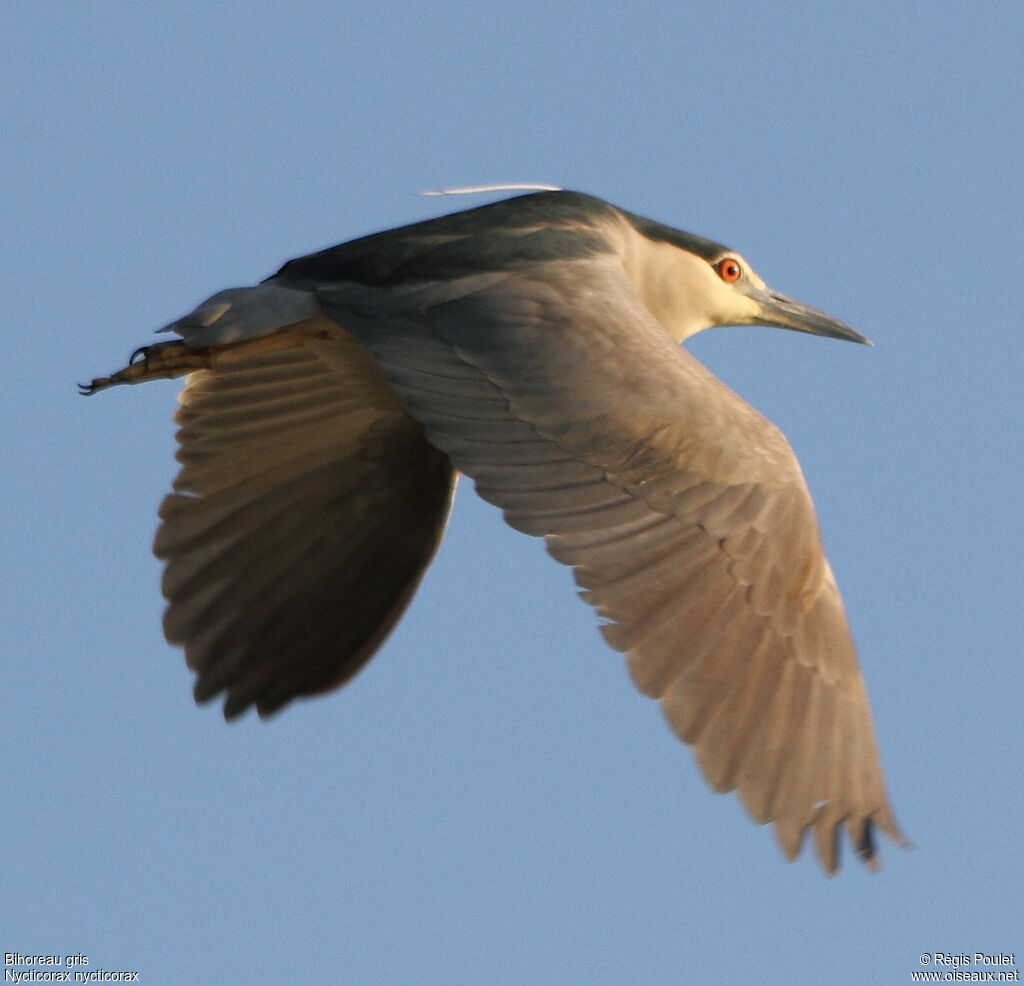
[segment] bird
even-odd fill
[[[523,194],[363,237],[291,260],[258,285],[223,290],[162,330],[176,337],[137,350],[123,369],[83,387],[82,392],[188,374],[176,414],[179,472],[160,509],[154,552],[164,562],[165,636],[184,650],[200,704],[222,694],[228,720],[252,708],[266,718],[293,700],[342,687],[368,662],[403,615],[439,545],[460,473],[518,530],[544,539],[549,554],[571,569],[581,597],[597,611],[604,640],[623,655],[635,688],[654,699],[715,792],[735,791],[755,823],[772,823],[781,852],[792,861],[809,840],[825,873],[836,873],[843,843],[873,870],[879,866],[878,833],[906,846],[886,793],[866,690],[836,581],[823,549],[814,507],[795,455],[780,431],[711,373],[681,343],[703,329],[724,325],[769,325],[863,344],[870,341],[843,322],[769,288],[739,252],[579,192],[533,187]]]

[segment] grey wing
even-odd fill
[[[795,458],[781,434],[672,341],[642,305],[612,257],[529,269],[417,315],[368,317],[368,295],[361,291],[358,315],[342,287],[321,286],[320,297],[336,321],[349,327],[369,348],[429,436],[521,532],[544,536],[551,555],[573,568],[583,596],[602,615],[606,640],[626,654],[636,686],[659,700],[672,727],[689,744],[715,790],[736,790],[757,822],[774,821],[782,849],[792,859],[809,829],[825,870],[836,870],[839,832],[844,825],[859,856],[875,861],[874,828],[902,839],[888,805],[864,687],[838,592],[822,549],[811,502]]]
[[[254,704],[261,715],[270,714],[294,698],[331,689],[350,679],[371,656],[403,612],[437,546],[448,514],[456,476],[446,455],[426,441],[421,424],[409,416],[365,348],[321,318],[289,326],[295,342],[288,347],[221,364],[190,375],[177,414],[180,470],[172,493],[162,502],[154,552],[167,563],[162,589],[169,603],[164,626],[169,641],[184,644],[188,664],[197,672],[196,697],[200,702],[226,690],[225,715],[230,718]]]

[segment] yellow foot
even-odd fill
[[[325,329],[322,322],[315,325],[300,323],[301,329],[281,332],[229,345],[194,348],[179,340],[159,343],[139,348],[132,354],[126,367],[109,376],[96,378],[86,385],[78,384],[81,395],[88,396],[118,384],[134,384],[156,379],[171,378],[198,370],[213,369],[219,364],[241,360],[265,353],[301,345],[307,338],[336,338],[346,334],[335,325]]]

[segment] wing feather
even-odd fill
[[[328,323],[310,319],[308,337],[302,337],[303,324],[291,326],[297,345],[191,374],[177,414],[180,470],[172,493],[164,501],[154,551],[167,562],[163,586],[169,605],[164,624],[168,640],[184,644],[188,663],[197,672],[196,699],[206,700],[226,690],[225,713],[229,718],[254,705],[266,716],[297,696],[325,691],[346,682],[367,661],[402,613],[437,546],[450,506],[455,477],[447,456],[425,440],[421,423],[410,417],[365,349],[348,336],[319,339]]]
[[[609,643],[625,652],[637,688],[661,700],[669,724],[694,749],[697,760],[715,790],[734,789],[757,822],[774,821],[782,851],[794,857],[807,830],[813,830],[818,856],[829,873],[837,866],[836,833],[844,824],[859,854],[873,861],[873,826],[902,841],[886,799],[865,694],[840,599],[823,553],[811,502],[796,461],[783,435],[676,345],[642,305],[614,260],[604,257],[542,265],[472,291],[452,290],[452,300],[395,318],[392,307],[376,318],[363,290],[358,311],[346,303],[344,286],[321,286],[320,296],[331,316],[365,343],[426,433],[518,530],[545,537],[552,556],[573,567],[582,595],[607,622],[601,629]]]

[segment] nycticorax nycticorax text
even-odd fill
[[[608,643],[625,653],[636,687],[655,698],[717,792],[736,789],[755,821],[773,822],[784,854],[793,859],[809,829],[824,869],[834,872],[843,828],[862,860],[875,862],[874,829],[903,841],[885,794],[866,694],[836,583],[822,549],[812,504],[795,457],[782,434],[678,345],[690,335],[716,324],[762,324],[864,342],[852,328],[768,288],[738,253],[576,192],[552,191],[530,194],[363,238],[291,261],[259,286],[222,291],[167,328],[181,339],[146,347],[122,371],[85,389],[190,373],[177,414],[180,472],[161,509],[155,552],[165,562],[166,636],[184,647],[201,702],[224,692],[226,717],[251,707],[268,716],[295,698],[337,688],[354,675],[378,648],[407,605],[442,536],[458,471],[520,531],[543,536],[553,557],[571,567]]]

